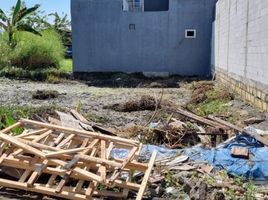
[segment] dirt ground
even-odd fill
[[[87,113],[91,118],[109,125],[110,126],[120,126],[129,123],[133,123],[140,124],[144,123],[144,119],[150,117],[152,111],[143,111],[127,113],[117,112],[110,109],[105,109],[105,107],[114,104],[137,98],[138,98],[142,95],[150,95],[153,97],[158,98],[161,93],[161,88],[107,88],[89,87],[86,83],[73,81],[57,84],[50,84],[38,82],[21,81],[5,79],[0,79],[0,92],[1,96],[0,101],[0,105],[10,106],[10,105],[34,107],[45,106],[54,106],[68,109],[80,107],[83,113]],[[187,88],[187,86],[182,83],[180,88],[166,88],[164,91],[164,99],[176,104],[181,105],[185,103],[190,97],[190,92]],[[32,98],[32,94],[38,90],[53,90],[58,91],[59,95],[56,99],[37,100]]]
[[[110,105],[121,103],[131,100],[140,98],[143,95],[149,95],[157,99],[160,99],[162,88],[113,88],[88,86],[87,82],[69,81],[58,84],[51,84],[40,82],[23,81],[6,79],[0,78],[0,95],[0,106],[25,106],[29,107],[52,106],[67,109],[72,109],[77,108],[90,119],[110,127],[121,126],[131,123],[142,125],[150,118],[153,113],[153,111],[120,112],[115,111],[109,108]],[[193,82],[180,81],[177,88],[165,88],[163,94],[162,102],[175,108],[184,105],[190,101]],[[253,107],[236,97],[236,98],[228,103],[231,111],[237,113],[242,118],[259,117],[266,118],[266,114]],[[50,90],[57,91],[60,95],[56,98],[42,100],[33,99],[31,95],[38,90]],[[254,126],[261,129],[265,129],[268,124],[267,119],[265,121]]]
[[[144,125],[150,118],[154,112],[153,110],[149,111],[122,112],[118,112],[111,109],[110,105],[121,103],[130,100],[136,99],[143,95],[149,95],[158,99],[159,99],[162,93],[162,88],[117,88],[97,87],[89,86],[87,82],[69,81],[58,84],[51,84],[39,82],[35,82],[20,80],[12,80],[0,78],[0,106],[25,106],[29,107],[54,106],[65,109],[72,109],[77,108],[88,118],[102,124],[107,127],[123,127],[130,124]],[[177,84],[177,87],[164,89],[162,101],[166,106],[170,106],[174,108],[185,105],[190,100],[192,92],[192,86],[193,82],[181,81]],[[229,102],[228,101],[229,111],[238,113],[238,118],[244,119],[252,117],[258,117],[265,118],[265,121],[259,124],[255,124],[252,126],[265,130],[268,126],[267,114],[256,109],[244,102],[237,97]],[[32,200],[43,199],[42,196],[21,191],[1,188],[0,191],[0,200],[9,199],[27,199]],[[51,90],[56,91],[60,94],[55,98],[39,100],[32,98],[33,93],[38,90]]]

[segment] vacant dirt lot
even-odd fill
[[[42,106],[55,106],[68,109],[80,107],[82,112],[87,114],[92,120],[96,120],[100,122],[107,123],[113,126],[125,125],[127,123],[144,123],[144,118],[149,118],[152,111],[143,111],[127,113],[118,112],[104,108],[110,105],[123,102],[137,98],[138,98],[142,95],[151,95],[152,97],[159,98],[162,88],[107,88],[89,87],[86,83],[76,82],[75,81],[58,84],[50,84],[38,82],[17,81],[6,79],[0,79],[0,95],[1,93],[0,101],[0,105],[9,106],[9,105],[37,107]],[[182,105],[190,98],[190,91],[184,83],[181,83],[181,88],[165,88],[163,97],[164,101],[170,101],[175,104]],[[55,90],[60,94],[57,98],[42,100],[33,99],[32,94],[38,90]]]
[[[96,87],[88,86],[87,82],[68,81],[64,83],[56,84],[49,84],[45,83],[5,79],[0,78],[0,106],[5,107],[10,106],[31,107],[54,106],[61,109],[78,109],[89,119],[102,124],[107,127],[124,127],[129,124],[145,125],[154,113],[154,110],[148,110],[128,112],[120,112],[113,110],[113,105],[135,100],[144,95],[149,95],[158,101],[163,95],[161,102],[162,107],[159,110],[159,115],[165,118],[176,110],[177,107],[184,106],[191,101],[193,89],[198,82],[192,81],[193,82],[180,81],[175,88],[165,88],[163,91],[162,88],[118,88]],[[241,125],[243,120],[252,117],[264,118],[266,120],[259,124],[252,125],[265,130],[268,124],[266,118],[266,114],[254,108],[235,97],[233,100],[229,100],[224,104],[225,110],[220,116],[230,118],[237,124]],[[30,199],[34,200],[41,199],[48,199],[47,197],[22,191],[1,188],[0,191],[0,199]],[[37,90],[46,91],[48,90],[57,92],[57,95],[47,98],[37,99],[32,96]],[[217,99],[214,104],[202,105],[206,110],[210,112],[218,111],[217,106],[224,106],[221,104],[217,105]]]
[[[128,101],[137,99],[144,95],[149,95],[159,100],[162,92],[162,88],[118,88],[96,87],[88,86],[86,82],[68,81],[64,83],[56,84],[50,84],[39,82],[35,82],[5,79],[1,78],[0,81],[0,95],[0,106],[25,106],[29,107],[52,106],[66,109],[77,108],[90,119],[94,121],[99,122],[111,127],[118,126],[124,126],[129,123],[134,123],[140,125],[146,123],[153,113],[152,111],[118,112],[110,108],[110,105],[124,103]],[[192,90],[192,85],[197,83],[195,82],[191,82],[181,81],[176,88],[165,88],[163,94],[162,103],[173,109],[179,106],[183,106],[190,101]],[[238,97],[227,103],[229,114],[237,113],[235,117],[245,119],[251,117],[265,117],[267,115],[243,102]],[[32,98],[32,95],[38,90],[49,90],[56,91],[60,94],[55,98],[40,100]],[[255,126],[265,129],[266,124],[268,123],[264,122]]]

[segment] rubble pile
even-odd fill
[[[123,199],[161,198],[166,199],[176,198],[183,199],[229,199],[233,196],[240,198],[265,198],[268,190],[264,188],[257,190],[251,181],[262,183],[268,180],[268,163],[265,159],[268,154],[268,142],[266,133],[250,128],[244,129],[215,116],[201,117],[178,107],[176,111],[176,118],[172,115],[166,120],[161,119],[157,121],[153,119],[147,125],[122,129],[119,136],[128,135],[129,138],[119,137],[118,131],[87,120],[76,111],[72,110],[68,113],[56,112],[59,117],[49,117],[45,119],[38,117],[39,121],[23,119],[0,132],[1,149],[0,154],[0,168],[7,176],[0,176],[0,186],[25,190],[68,199],[89,199],[93,197]],[[249,124],[253,121],[261,121],[258,119],[248,119]],[[18,127],[22,133],[18,135]]]

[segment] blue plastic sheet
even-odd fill
[[[225,169],[230,174],[241,176],[254,180],[258,180],[262,181],[264,180],[268,180],[268,148],[263,146],[260,142],[256,141],[256,139],[249,136],[241,134],[239,135],[227,144],[220,148],[209,149],[197,148],[186,149],[184,152],[187,155],[193,160],[206,161],[217,169]],[[250,155],[249,159],[232,157],[231,152],[232,147],[237,147],[245,147],[249,149]]]
[[[259,181],[263,181],[268,180],[268,147],[266,147],[254,138],[244,134],[240,134],[232,140],[225,144],[217,148],[206,149],[199,147],[195,147],[184,149],[177,149],[177,150],[165,148],[164,146],[144,145],[142,150],[141,155],[144,160],[149,159],[153,151],[155,150],[158,152],[157,159],[159,159],[177,156],[179,154],[183,154],[189,156],[191,160],[202,161],[206,161],[210,164],[216,169],[225,169],[230,174],[241,176],[254,180]],[[231,155],[231,149],[236,146],[248,148],[250,153],[250,158],[246,159],[233,157]],[[128,151],[120,149],[116,149],[112,151],[112,156],[119,158],[126,158]]]

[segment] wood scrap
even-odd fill
[[[92,131],[97,130],[95,131],[100,131],[101,133],[113,136],[117,135],[115,134],[111,131],[107,129],[100,126],[93,122],[89,122],[85,117],[75,110],[71,109],[73,110],[70,111],[71,113],[75,118],[81,122],[80,126],[81,125],[82,127],[86,127],[84,126],[87,125],[91,127]],[[87,127],[87,130],[91,128]]]
[[[29,120],[21,119],[19,123],[0,131],[0,140],[4,142],[1,145],[3,149],[0,156],[0,169],[5,167],[22,171],[21,176],[14,181],[6,177],[0,177],[0,186],[25,190],[68,199],[79,199],[83,200],[95,197],[104,197],[125,198],[130,190],[137,192],[137,199],[141,199],[145,191],[148,180],[153,167],[156,156],[156,152],[153,153],[148,164],[139,162],[138,159],[142,145],[135,141],[113,136],[106,135],[99,133],[72,128]],[[128,150],[130,154],[124,159],[119,159],[111,156],[111,150],[119,147]],[[134,182],[132,177],[134,172],[144,173],[141,184]],[[20,127],[25,130],[22,136],[11,136],[13,127]],[[121,173],[123,171],[128,174],[128,178],[124,179]],[[102,184],[105,189],[99,190],[97,184]],[[45,183],[41,180],[44,175],[47,178]],[[115,190],[108,190],[113,187],[118,188]],[[72,181],[72,184],[67,183]]]
[[[254,138],[263,144],[267,146],[268,146],[268,140],[260,135],[256,133],[250,132],[252,131],[244,130],[244,129],[234,125],[230,123],[219,118],[215,117],[211,115],[207,117],[210,119],[216,121],[216,122],[228,127],[229,127],[229,128],[241,133],[244,133]]]
[[[249,149],[244,147],[232,147],[231,151],[231,155],[234,157],[243,158],[247,158],[245,159],[249,158]]]
[[[204,118],[194,114],[182,109],[178,108],[177,111],[180,114],[184,116],[192,119],[201,123],[214,127],[218,127],[224,130],[225,130],[228,128],[220,123]]]
[[[248,126],[249,125],[254,124],[258,124],[265,121],[265,119],[263,118],[259,118],[254,117],[244,120],[244,124]]]

